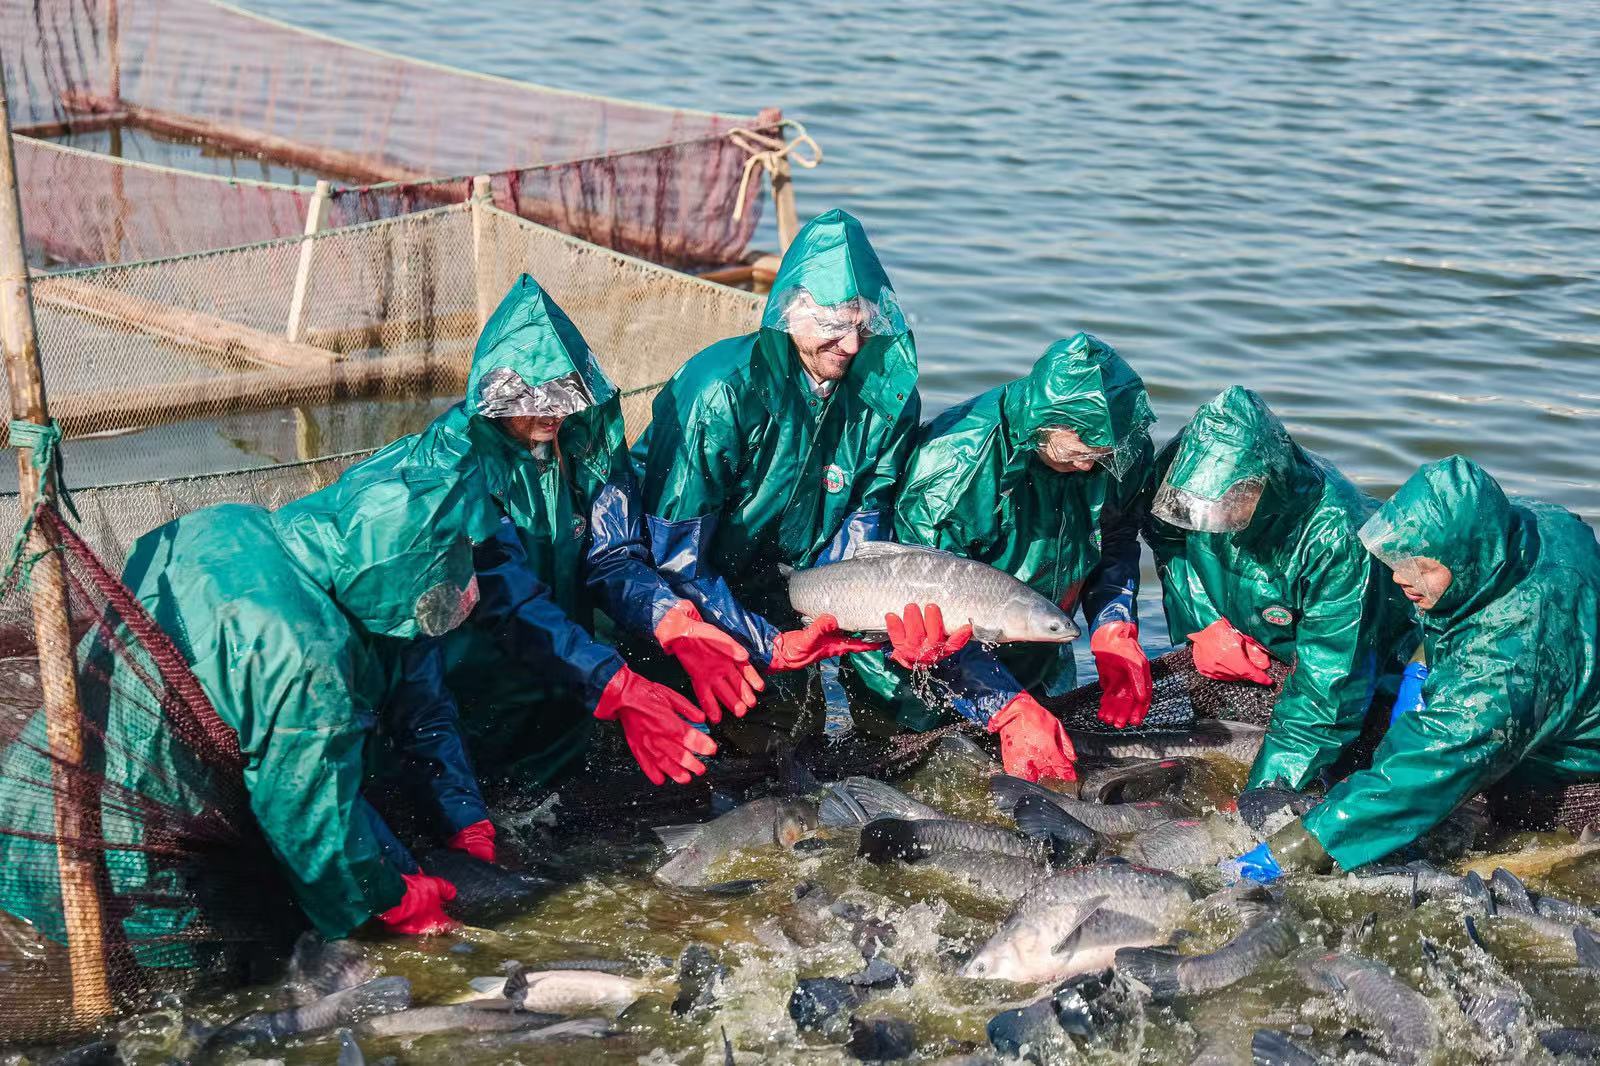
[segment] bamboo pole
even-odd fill
[[[120,35],[119,0],[106,0],[106,33],[109,71],[108,82],[108,94],[112,101],[119,101],[121,97]]]
[[[310,239],[327,224],[331,186],[328,180],[319,180],[316,184],[307,212],[304,234],[305,238],[301,244],[286,333],[288,339],[291,343],[299,341],[303,328],[307,292],[317,242]]]
[[[71,799],[88,799],[87,791],[76,779],[84,757],[84,741],[66,599],[65,570],[52,533],[41,523],[32,524],[27,549],[39,556],[29,579],[48,742],[51,754],[57,860],[71,981],[73,1021],[84,1025],[112,1012],[112,1002],[106,973],[105,938],[96,857],[84,846],[96,836],[97,811],[79,808]],[[32,310],[30,282],[25,260],[21,215],[3,67],[0,63],[0,347],[4,355],[14,418],[47,425],[49,416]],[[31,448],[18,447],[20,499],[25,514],[31,514],[38,497]],[[50,478],[43,485],[43,503],[51,503],[56,487]]]
[[[474,275],[479,327],[486,324],[496,305],[497,294],[493,290],[494,251],[490,228],[493,223],[486,208],[492,205],[491,178],[487,175],[480,175],[473,178],[471,203]]]

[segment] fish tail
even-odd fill
[[[1114,967],[1118,975],[1147,989],[1153,1000],[1160,1002],[1176,997],[1181,990],[1178,966],[1184,957],[1171,949],[1158,947],[1122,948],[1115,953]]]
[[[871,818],[861,804],[840,785],[832,784],[827,786],[819,805],[819,820],[822,825],[830,827],[842,827],[866,824]]]
[[[1574,926],[1573,936],[1578,960],[1581,966],[1593,970],[1600,971],[1600,940],[1593,932],[1582,926]]]
[[[1287,1034],[1280,1031],[1263,1029],[1255,1032],[1251,1042],[1252,1062],[1260,1066],[1318,1066],[1320,1061],[1317,1056],[1296,1044]]]
[[[1514,874],[1503,867],[1497,867],[1490,876],[1489,885],[1498,906],[1515,913],[1533,913],[1535,908],[1528,890],[1523,882]]]
[[[1059,865],[1081,864],[1097,849],[1099,842],[1098,835],[1055,805],[1039,797],[1028,796],[1017,803],[1011,812],[1019,829],[1028,837],[1045,842],[1050,848],[1052,860]]]
[[[886,783],[870,778],[857,776],[844,779],[836,786],[844,791],[871,817],[889,816],[902,818],[909,817],[923,806],[901,791]]]
[[[858,855],[876,864],[885,864],[896,860],[905,861],[915,861],[923,856],[923,850],[917,841],[915,822],[898,818],[878,818],[864,827],[861,834]]]
[[[350,990],[350,999],[340,1013],[340,1021],[353,1025],[371,1017],[403,1011],[411,1007],[412,989],[410,980],[402,976],[392,975],[371,980]]]
[[[1006,774],[996,774],[991,776],[989,783],[991,795],[996,805],[1001,811],[1009,813],[1025,798],[1035,797],[1049,802],[1053,794],[1047,789],[1025,779]]]

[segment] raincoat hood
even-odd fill
[[[777,386],[796,377],[801,369],[790,338],[792,324],[801,307],[827,309],[854,304],[861,316],[861,327],[867,334],[846,376],[852,390],[877,411],[892,417],[902,408],[916,381],[916,351],[893,289],[860,221],[838,208],[818,216],[803,227],[785,253],[762,315],[757,355]]]
[[[1248,389],[1233,385],[1199,408],[1184,430],[1154,504],[1159,515],[1162,490],[1170,486],[1190,498],[1216,502],[1249,481],[1261,484],[1260,497],[1248,526],[1261,529],[1272,517],[1296,515],[1316,504],[1321,477],[1318,464],[1291,439],[1286,429],[1258,395]]]
[[[1451,569],[1451,583],[1423,620],[1430,625],[1448,624],[1478,610],[1506,592],[1525,572],[1531,550],[1529,524],[1522,509],[1513,504],[1493,477],[1470,459],[1457,455],[1422,466],[1363,527],[1361,536],[1368,550],[1391,567],[1421,556],[1435,560]]]
[[[1003,406],[1010,446],[1025,453],[1036,449],[1040,430],[1063,427],[1074,429],[1088,448],[1112,448],[1119,455],[1142,450],[1149,426],[1156,422],[1143,382],[1113,348],[1092,335],[1081,332],[1071,338],[1055,342],[1041,356],[1028,375],[1004,387]],[[1118,463],[1117,472],[1125,471],[1127,463]]]
[[[466,390],[466,407],[474,423],[474,439],[491,449],[498,436],[504,447],[521,453],[525,447],[509,438],[494,425],[495,420],[477,413],[480,400],[508,370],[531,388],[564,379],[588,393],[589,406],[564,418],[557,438],[563,455],[598,483],[606,481],[612,459],[624,442],[624,430],[617,403],[619,392],[605,374],[576,326],[529,274],[521,274],[481,332],[473,354]]]
[[[472,545],[491,536],[498,518],[484,493],[460,480],[425,471],[404,470],[395,476],[365,476],[354,468],[332,486],[287,505],[271,516],[282,546],[360,627],[371,635],[406,640],[446,633],[464,621],[476,601]]]

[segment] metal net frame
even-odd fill
[[[672,108],[564,91],[451,68],[344,42],[209,0],[0,0],[0,43],[17,132],[40,137],[129,129],[259,156],[331,179],[328,226],[357,224],[465,199],[474,175],[489,174],[498,206],[592,241],[673,266],[704,268],[739,262],[760,218],[760,182],[747,180],[759,157],[784,126],[776,108],[743,117]],[[28,249],[37,262],[89,265],[187,253],[301,232],[311,206],[309,186],[244,181],[161,167],[23,138],[17,140],[25,215],[42,222]]]

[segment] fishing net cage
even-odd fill
[[[35,276],[32,287],[40,351],[52,413],[65,432],[69,482],[73,488],[184,477],[293,463],[380,447],[423,426],[462,395],[478,330],[521,273],[531,274],[572,318],[621,394],[630,437],[643,430],[654,393],[690,355],[716,340],[756,328],[761,298],[572,237],[479,200],[301,236],[163,259]]]
[[[658,263],[697,271],[744,261],[761,216],[761,174],[816,159],[786,148],[791,126],[775,108],[744,116],[663,107],[560,90],[459,70],[354,45],[208,0],[0,0],[0,48],[12,110],[30,259],[38,267],[93,265],[170,256],[303,233],[307,225],[342,227],[463,201],[475,176],[488,175],[495,205],[529,220]],[[324,199],[310,186],[319,178],[331,183]]]
[[[1191,648],[1185,644],[1151,660],[1152,694],[1151,706],[1140,728],[1144,731],[1183,728],[1198,718],[1226,719],[1266,727],[1291,667],[1275,660],[1269,666],[1270,685],[1214,680],[1195,670]],[[1102,691],[1097,681],[1043,701],[1046,707],[1059,717],[1069,730],[1136,736],[1140,730],[1116,730],[1099,721],[1098,712]]]
[[[0,596],[0,1044],[45,1042],[80,1033],[111,1014],[139,1010],[166,993],[220,989],[257,976],[301,925],[250,814],[237,735],[220,720],[177,648],[81,537],[52,507],[38,509]]]

